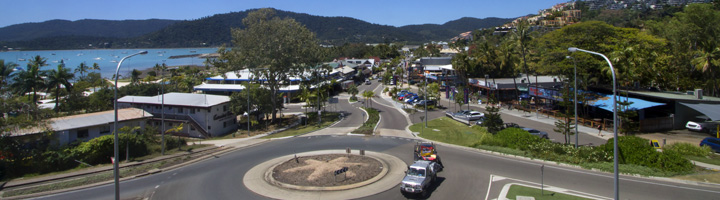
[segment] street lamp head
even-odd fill
[[[141,51],[137,54],[146,54],[149,52],[147,51]]]
[[[567,49],[569,50],[567,51],[574,52],[575,52],[579,49],[575,47],[571,47]]]
[[[571,59],[573,57],[569,56],[566,56],[567,59]]]

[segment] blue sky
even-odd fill
[[[27,22],[40,22],[55,19],[75,20],[84,19],[105,19],[112,20],[135,19],[148,19],[152,18],[165,19],[191,20],[213,15],[256,8],[270,7],[282,10],[321,16],[346,16],[377,24],[399,26],[430,23],[435,24],[440,24],[463,17],[474,17],[478,18],[493,17],[511,18],[531,14],[536,14],[538,10],[548,8],[558,3],[567,2],[562,0],[466,0],[462,1],[454,0],[433,1],[419,0],[412,1],[402,0],[313,0],[309,1],[293,0],[146,0],[117,0],[113,1],[103,0],[4,0],[0,9],[0,27]]]

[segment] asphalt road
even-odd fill
[[[122,199],[265,199],[244,187],[242,180],[245,172],[257,164],[278,156],[289,155],[299,152],[319,150],[352,148],[380,152],[396,156],[409,164],[412,160],[412,147],[414,140],[404,138],[386,137],[322,136],[312,136],[273,141],[257,146],[237,151],[184,167],[120,183]],[[491,185],[489,178],[491,174],[537,183],[541,182],[540,169],[541,162],[510,158],[469,150],[438,146],[439,152],[446,167],[439,175],[439,180],[431,189],[430,199],[481,199],[485,197]],[[621,199],[716,199],[720,192],[719,188],[687,185],[650,179],[622,176],[620,184],[621,188]],[[613,179],[611,174],[558,166],[548,163],[545,167],[543,184],[606,197],[613,196]],[[112,199],[113,184],[45,197],[39,199]],[[397,187],[364,199],[405,199]]]
[[[416,140],[409,138],[376,136],[372,137],[336,136],[312,136],[275,140],[229,153],[207,160],[179,168],[127,181],[121,182],[121,195],[123,199],[267,199],[247,189],[242,182],[245,172],[256,165],[276,157],[309,151],[348,148],[380,152],[398,157],[408,164],[412,163],[412,147]],[[430,199],[473,199],[496,198],[505,183],[513,181],[492,182],[490,176],[502,176],[537,185],[542,182],[546,185],[573,190],[601,198],[609,198],[613,196],[613,178],[612,174],[556,165],[551,162],[546,163],[519,158],[501,156],[464,148],[458,148],[441,145],[437,147],[446,169],[439,174],[439,179],[431,188]],[[720,187],[682,184],[658,179],[650,179],[627,176],[621,176],[620,187],[620,199],[716,199],[720,193]],[[381,111],[381,129],[403,130],[407,125],[407,120],[402,113],[392,107],[392,103],[381,99],[375,99],[373,106]],[[112,199],[114,194],[112,184],[43,197],[38,199]],[[362,103],[351,103],[341,100],[336,105],[349,116],[335,126],[346,127],[356,126],[363,121],[362,111],[356,108]],[[503,116],[503,120],[549,132],[552,138],[556,138],[549,125],[511,116]],[[399,186],[363,199],[406,199],[399,191]],[[443,110],[427,113],[430,119],[444,116]],[[373,85],[363,85],[360,90],[369,89],[381,89],[374,81]],[[411,116],[412,121],[419,122],[419,116]],[[545,165],[542,177],[539,167]]]

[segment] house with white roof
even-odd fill
[[[112,134],[114,130],[115,115],[114,110],[100,112],[83,114],[54,118],[49,119],[45,124],[26,129],[11,131],[10,137],[17,137],[23,140],[34,140],[40,137],[43,133],[52,132],[57,140],[57,144],[62,145],[68,144],[77,141],[87,141],[105,135]],[[153,115],[141,109],[133,108],[126,108],[122,109],[118,109],[118,127],[120,128],[128,126],[144,128],[147,122]]]
[[[126,96],[118,99],[118,107],[130,107],[142,109],[150,113],[154,116],[149,122],[152,125],[162,129],[161,121],[164,117],[165,123],[165,131],[182,124],[183,128],[180,132],[174,132],[173,134],[184,136],[204,138],[220,136],[230,133],[237,130],[236,117],[230,110],[230,97],[221,95],[198,94],[188,93],[166,93],[168,94],[154,96],[150,97],[146,96]]]

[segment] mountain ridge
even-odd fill
[[[0,45],[24,49],[48,49],[89,48],[90,44],[95,48],[166,48],[189,47],[218,46],[231,43],[231,32],[232,28],[244,28],[241,20],[256,8],[248,10],[219,14],[192,20],[168,20],[166,25],[158,22],[155,27],[138,26],[145,27],[143,34],[131,36],[127,34],[103,34],[103,31],[95,30],[83,35],[79,34],[65,33],[60,30],[49,30],[53,35],[47,33],[41,34],[37,33],[25,35],[26,40],[8,40],[2,34],[5,29],[16,25],[0,28]],[[499,26],[511,20],[502,18],[486,18],[482,19],[466,17],[440,24],[407,25],[399,27],[376,24],[349,17],[337,16],[331,17],[319,16],[303,13],[298,13],[274,9],[279,18],[293,18],[315,33],[317,38],[324,44],[340,45],[348,43],[380,43],[397,42],[418,43],[447,40],[461,33],[478,29]],[[43,24],[47,27],[52,27],[52,23],[68,23],[68,20],[50,20],[39,24]],[[72,42],[58,41],[46,43],[55,39],[66,39],[73,38]],[[91,29],[86,27],[76,27],[74,29],[85,30]],[[84,45],[83,37],[88,37]],[[82,22],[95,22],[90,19]],[[51,35],[44,37],[35,35]],[[153,28],[156,30],[147,31]],[[106,26],[96,26],[102,28]]]

